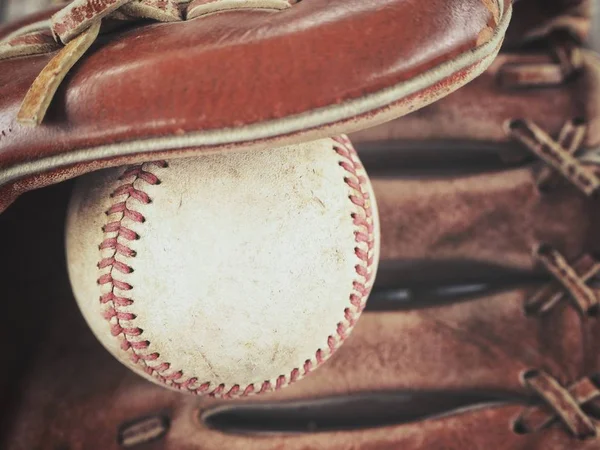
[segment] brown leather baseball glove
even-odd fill
[[[378,280],[367,310],[342,349],[313,374],[283,391],[236,401],[184,396],[147,383],[111,359],[87,329],[73,302],[65,272],[60,238],[70,183],[63,183],[24,195],[0,217],[0,228],[5,239],[3,353],[7,366],[3,447],[9,448],[268,449],[590,449],[599,448],[600,384],[598,377],[598,281],[600,242],[595,232],[600,220],[596,191],[600,183],[598,110],[600,65],[597,55],[582,47],[583,32],[560,14],[543,22],[555,24],[533,34],[515,28],[509,45],[485,73],[452,95],[396,121],[372,129],[379,112],[362,113],[339,123],[364,130],[351,135],[373,180],[382,222],[382,261]],[[6,205],[22,191],[63,180],[95,168],[148,158],[148,152],[118,144],[116,153],[95,154],[99,142],[123,142],[123,131],[113,124],[114,101],[84,106],[85,94],[108,88],[90,74],[108,59],[126,71],[140,68],[110,58],[120,40],[110,33],[96,50],[79,61],[72,74],[52,98],[51,106],[38,128],[15,127],[0,140]],[[442,14],[450,2],[387,2],[386,17],[398,14],[391,30],[373,26],[352,46],[365,54],[347,56],[368,61],[408,10],[417,25],[438,24],[441,18],[415,14],[420,8]],[[473,24],[475,2],[451,12],[468,12],[469,20],[417,36],[430,42],[407,44],[404,34],[375,58],[389,70],[400,70],[408,50],[450,45]],[[4,76],[0,98],[0,119],[14,126],[24,94],[48,57],[30,57],[0,63],[24,78]],[[345,14],[359,13],[362,30],[380,9],[364,8],[364,2],[328,2],[327,8],[339,6],[338,14],[311,16],[311,20],[341,19],[326,25],[347,33],[356,23]],[[177,131],[142,126],[157,110],[140,111],[137,102],[119,117],[120,121],[133,111],[142,116],[128,138],[138,140],[144,134],[168,135]],[[362,81],[369,86],[353,91],[351,83],[324,102],[338,105],[339,93],[364,95],[382,89],[372,65]],[[290,136],[316,136],[301,129],[281,137],[250,136],[247,141],[280,142]],[[306,111],[315,115],[324,91],[308,92]],[[170,24],[116,33],[165,33]],[[181,156],[179,149],[160,147],[151,154]],[[351,130],[316,124],[319,132]],[[192,118],[188,127],[202,131],[203,124]],[[268,121],[259,110],[250,120]],[[319,5],[317,0],[305,0],[297,5]],[[185,154],[198,153],[198,147],[186,148]],[[112,100],[126,94],[125,90],[113,93]],[[439,39],[439,31],[453,38]],[[524,0],[514,7],[527,8]]]

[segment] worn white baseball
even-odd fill
[[[306,375],[329,357],[347,337],[363,309],[374,279],[379,254],[379,232],[376,207],[371,186],[352,146],[345,136],[281,148],[249,152],[231,152],[103,170],[80,178],[74,190],[67,218],[66,247],[70,278],[77,302],[91,329],[106,348],[124,364],[154,382],[191,393],[224,396],[246,395],[280,388]]]

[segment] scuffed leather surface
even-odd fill
[[[231,11],[171,24],[148,24],[103,36],[70,74],[57,93],[44,124],[34,128],[18,125],[15,119],[21,100],[51,55],[11,59],[0,62],[0,166],[5,171],[27,163],[58,155],[62,156],[60,180],[97,168],[99,158],[92,158],[85,167],[69,166],[68,156],[77,150],[142,141],[168,137],[174,139],[196,132],[221,132],[253,125],[264,125],[268,137],[278,135],[267,129],[277,125],[276,121],[348,103],[409,81],[430,70],[438,70],[442,80],[399,100],[400,114],[428,103],[469,79],[484,62],[474,61],[466,67],[453,67],[453,61],[460,56],[470,55],[475,48],[489,40],[498,27],[498,9],[494,2],[473,0],[457,3],[438,0],[414,1],[359,2],[312,0],[299,3],[284,11]],[[339,120],[344,131],[358,129],[375,120],[375,110]],[[310,140],[333,133],[328,121],[315,128],[326,128],[313,133],[308,125],[281,138],[291,143],[308,132]],[[5,186],[3,198],[13,198],[18,190],[46,185],[54,174],[38,182],[33,173],[16,187]],[[103,166],[124,164],[117,154],[104,158]],[[185,145],[174,143],[165,148],[175,157]],[[225,140],[212,146],[230,147],[240,143]],[[140,156],[147,147],[140,143],[136,151]],[[510,11],[510,2],[506,1],[505,10]]]
[[[555,137],[567,120],[580,117],[585,119],[592,125],[585,139],[585,148],[592,149],[600,146],[600,123],[597,100],[599,95],[600,59],[595,52],[584,53],[582,59],[585,69],[573,80],[553,86],[536,89],[505,88],[500,82],[499,73],[504,66],[529,64],[557,66],[556,62],[545,48],[526,53],[510,52],[501,53],[486,72],[457,93],[439,101],[429,107],[409,115],[400,120],[352,134],[353,142],[360,142],[388,158],[403,154],[398,150],[394,151],[394,147],[400,145],[405,149],[431,146],[435,144],[456,147],[461,153],[478,147],[487,154],[491,150],[499,151],[507,156],[522,153],[520,149],[515,149],[507,128],[510,120],[526,118],[533,120]],[[384,148],[392,149],[384,153]],[[414,151],[417,158],[420,152]],[[399,144],[389,143],[397,140]]]
[[[3,444],[9,449],[47,448],[122,449],[120,438],[136,436],[131,427],[149,418],[160,418],[164,428],[156,440],[131,448],[150,449],[420,449],[597,449],[598,439],[576,440],[557,419],[546,428],[526,435],[512,431],[520,415],[532,405],[545,409],[543,401],[523,385],[523,374],[532,369],[543,370],[565,386],[599,373],[598,346],[600,329],[597,316],[581,316],[567,297],[543,316],[526,315],[524,305],[535,291],[553,280],[533,258],[532,247],[542,241],[555,247],[570,260],[583,253],[598,255],[598,200],[588,199],[566,182],[543,194],[534,185],[541,164],[501,132],[496,121],[512,116],[498,105],[496,117],[485,115],[470,147],[441,120],[458,112],[479,114],[481,109],[467,107],[468,99],[485,102],[480,85],[473,84],[422,112],[421,125],[429,114],[442,125],[438,128],[411,127],[411,115],[387,127],[386,153],[363,135],[355,137],[372,178],[381,213],[383,262],[374,296],[351,337],[335,356],[313,375],[280,393],[233,402],[187,398],[154,386],[122,368],[97,343],[77,311],[68,287],[62,254],[56,248],[61,240],[68,183],[25,195],[0,217],[4,235],[29,237],[8,240],[7,254],[23,255],[2,274],[11,299],[36,299],[11,303],[10,321],[2,329],[6,334],[4,356],[10,367],[10,414],[4,422]],[[595,96],[580,97],[577,85],[594,86],[595,72],[585,71],[568,83],[550,88],[495,93],[525,105],[520,111],[549,129],[553,136],[572,114],[585,114],[592,127],[585,148],[594,149]],[[598,418],[594,408],[586,410],[594,424]],[[415,142],[407,138],[411,129],[419,133]],[[15,332],[24,337],[13,345]],[[504,60],[521,57],[505,53]]]
[[[512,90],[498,87],[496,74],[503,63],[530,61],[553,64],[553,60],[543,49],[531,55],[505,53],[485,76],[444,100],[389,125],[354,136],[373,179],[382,217],[383,260],[375,297],[345,347],[317,373],[277,395],[237,403],[190,399],[151,385],[114,362],[87,329],[72,300],[61,251],[64,213],[71,185],[67,183],[26,194],[0,217],[6,253],[12,257],[0,277],[9,294],[2,327],[3,357],[10,375],[1,380],[9,413],[3,420],[1,445],[11,449],[123,449],[120,440],[134,424],[153,416],[164,422],[163,436],[131,448],[148,449],[421,449],[578,450],[599,448],[599,439],[576,440],[557,419],[547,428],[527,435],[513,432],[513,424],[526,407],[545,404],[523,386],[524,371],[541,368],[565,385],[598,373],[599,318],[580,315],[566,298],[543,316],[527,316],[523,310],[526,299],[552,279],[532,258],[532,246],[544,240],[572,259],[584,251],[598,255],[598,200],[588,199],[565,181],[547,193],[537,192],[534,178],[543,165],[507,134],[506,122],[516,117],[532,119],[555,137],[566,120],[581,116],[590,124],[583,149],[591,155],[598,146],[598,77],[596,57],[586,53],[583,72],[554,87]],[[586,410],[597,427],[599,415],[596,407]],[[251,410],[236,409],[236,405],[261,406]]]
[[[136,447],[144,449],[347,449],[426,448],[443,449],[596,449],[598,441],[575,441],[557,421],[549,429],[526,435],[514,434],[512,424],[529,404],[541,404],[521,385],[522,372],[534,368],[546,370],[566,385],[598,370],[598,318],[579,316],[568,301],[563,301],[545,317],[527,317],[523,310],[524,300],[550,279],[530,263],[528,233],[535,229],[578,232],[594,220],[577,193],[569,188],[545,200],[537,196],[507,205],[503,198],[514,194],[516,188],[532,190],[531,168],[506,169],[482,182],[481,190],[455,195],[454,201],[443,203],[443,190],[417,189],[415,201],[382,188],[388,180],[375,178],[375,187],[386,222],[383,226],[383,245],[391,244],[382,262],[389,265],[366,312],[347,342],[329,362],[308,378],[279,393],[239,402],[191,399],[152,385],[125,369],[100,346],[81,318],[70,291],[60,247],[69,183],[25,195],[0,217],[2,231],[9,236],[27,235],[28,240],[12,239],[6,242],[7,253],[21,256],[3,272],[2,279],[13,302],[5,312],[3,358],[10,370],[4,402],[10,412],[3,421],[3,448],[120,449],[119,437],[132,423],[157,415],[168,423],[166,434],[157,441]],[[266,404],[268,409],[247,412],[245,423],[266,431],[282,427],[296,432],[275,435],[231,434],[209,428],[199,417],[220,428],[240,427],[240,422],[212,408]],[[434,200],[442,219],[438,224],[447,237],[474,232],[468,241],[455,240],[452,261],[419,232],[432,225],[427,200]],[[535,215],[535,204],[556,204],[569,213],[561,225]],[[492,233],[499,264],[484,265],[471,250],[490,242]],[[579,242],[564,243],[562,234],[548,240],[569,254],[598,249]],[[444,286],[472,283],[475,278],[483,285],[470,293],[444,291]],[[403,223],[403,241],[412,243],[403,255],[390,254]],[[449,188],[477,178],[472,175],[437,181]],[[480,220],[491,202],[500,207],[493,223]],[[284,413],[274,407],[295,399],[305,402]],[[412,265],[421,263],[420,278],[404,279]],[[460,201],[470,209],[461,209],[460,224],[452,220]],[[390,210],[403,210],[412,221],[400,221]],[[516,229],[510,218],[520,216],[524,219]],[[346,425],[354,431],[341,432]]]

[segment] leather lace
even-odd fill
[[[542,195],[547,195],[565,179],[586,196],[596,196],[600,188],[600,170],[599,165],[583,160],[584,142],[588,127],[585,118],[575,118],[564,124],[558,136],[554,138],[537,124],[527,119],[512,120],[507,132],[534,156],[546,164],[537,174],[537,185]],[[515,429],[523,433],[534,433],[560,421],[578,440],[597,436],[596,424],[586,411],[591,407],[600,408],[600,385],[594,376],[586,376],[566,387],[556,378],[542,370],[531,370],[523,376],[523,385],[543,403],[525,409],[516,420]],[[527,315],[539,316],[548,312],[561,302],[567,301],[575,307],[584,320],[596,320],[600,302],[600,290],[591,285],[600,273],[600,263],[593,254],[584,254],[573,261],[568,261],[558,250],[542,242],[533,251],[535,260],[552,276],[553,280],[540,288],[526,300],[524,308]],[[554,64],[507,64],[498,72],[499,82],[504,87],[546,87],[560,85],[579,75],[583,68],[580,45],[572,39],[565,39],[565,33],[561,32],[549,37]]]
[[[595,381],[588,377],[582,379],[567,388],[563,387],[555,378],[543,371],[533,370],[524,375],[524,385],[544,401],[544,405],[531,407],[524,410],[516,421],[517,426],[524,433],[532,433],[543,429],[560,420],[576,438],[581,439],[593,438],[598,434],[594,423],[582,408],[591,404],[600,405],[600,391]]]
[[[0,40],[0,60],[39,54],[45,54],[58,51],[38,76],[26,95],[17,116],[17,121],[22,124],[36,126],[41,124],[52,100],[67,74],[97,40],[100,33],[112,31],[130,23],[143,24],[142,20],[150,20],[158,22],[180,22],[231,9],[258,9],[281,10],[288,8],[301,0],[112,0],[73,0],[53,15],[51,19],[27,25],[19,29]]]

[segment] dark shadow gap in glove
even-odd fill
[[[529,399],[502,392],[471,391],[451,392],[424,391],[420,392],[402,391],[404,392],[386,392],[340,397],[333,397],[310,400],[281,402],[271,402],[249,405],[240,404],[220,406],[204,412],[200,418],[207,426],[225,433],[276,434],[319,432],[378,427],[424,420],[468,410],[510,403],[529,404]]]

